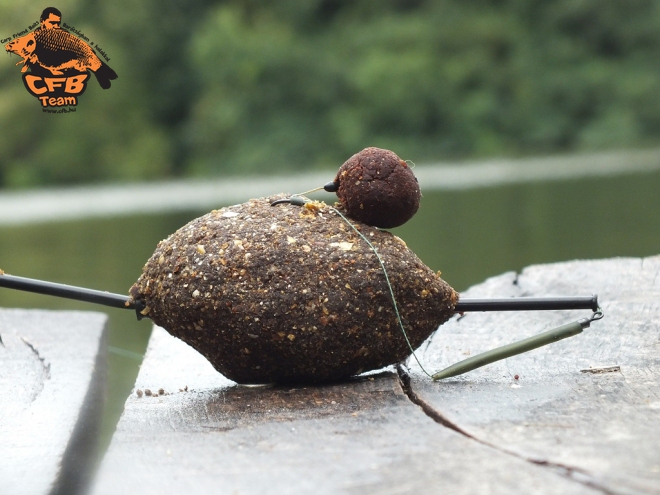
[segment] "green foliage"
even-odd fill
[[[471,2],[418,0],[324,0],[263,2],[255,0],[128,1],[70,0],[60,7],[65,21],[101,42],[120,78],[105,92],[91,81],[75,115],[42,115],[36,101],[22,88],[15,55],[0,70],[0,117],[4,131],[0,137],[0,185],[15,187],[40,184],[279,171],[289,169],[339,166],[345,159],[366,146],[381,146],[418,161],[660,145],[660,3],[652,0],[476,0]],[[41,14],[25,1],[18,6],[1,6],[8,13],[0,24],[3,33],[10,34]]]

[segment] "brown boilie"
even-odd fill
[[[369,225],[384,228],[393,228],[401,225],[410,219],[418,211],[421,195],[420,186],[408,164],[391,151],[373,147],[369,147],[352,156],[340,168],[334,181],[339,199],[349,215],[353,218]]]

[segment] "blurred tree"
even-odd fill
[[[84,94],[80,96],[76,112],[64,115],[43,113],[39,102],[24,90],[19,69],[8,63],[0,69],[0,85],[3,95],[0,99],[0,115],[4,131],[0,139],[0,180],[2,185],[12,187],[24,187],[36,185],[88,182],[104,180],[133,180],[168,175],[171,165],[171,147],[168,134],[152,122],[140,95],[145,89],[141,83],[133,85],[125,69],[128,51],[107,34],[104,23],[97,22],[85,14],[85,3],[81,0],[70,0],[59,5],[64,23],[74,27],[104,48],[110,57],[109,65],[120,75],[107,92],[101,89],[93,77]],[[5,4],[3,11],[11,10],[21,14],[20,19],[12,20],[12,26],[3,17],[2,26],[3,37],[23,29],[39,19],[42,10],[25,1],[12,5],[10,10]],[[15,55],[11,57],[12,62],[19,60]]]
[[[619,147],[660,145],[660,3],[653,0],[475,0],[471,2],[418,0],[323,0],[266,2],[255,0],[159,0],[130,1],[70,0],[58,4],[65,21],[102,45],[119,77],[107,92],[91,82],[75,114],[46,116],[21,84],[15,56],[0,68],[0,118],[4,131],[0,137],[0,186],[10,187],[106,180],[135,180],[173,176],[276,171],[299,168],[334,167],[365,146],[382,146],[415,161],[560,152]],[[41,13],[25,0],[1,1],[0,32],[5,37],[35,21]]]

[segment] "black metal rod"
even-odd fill
[[[498,311],[570,310],[583,309],[590,309],[595,312],[599,308],[597,294],[592,296],[570,297],[549,297],[545,298],[531,297],[492,299],[460,299],[455,308],[456,313],[471,312]],[[0,287],[8,288],[99,304],[116,308],[140,310],[131,302],[128,296],[85,288],[4,274],[0,274]]]
[[[457,313],[469,312],[500,311],[526,311],[549,310],[566,310],[589,309],[595,312],[599,309],[598,296],[595,294],[591,296],[567,297],[524,297],[493,299],[460,299],[454,308]]]
[[[19,290],[41,294],[54,296],[119,308],[126,309],[135,309],[135,306],[129,302],[128,296],[74,286],[9,275],[7,274],[0,274],[0,287],[4,287]]]

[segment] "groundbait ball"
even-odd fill
[[[392,228],[402,225],[416,213],[419,207],[421,195],[419,184],[408,164],[391,151],[373,147],[369,147],[352,156],[340,168],[333,183],[339,199],[349,216],[366,224],[382,228]]]
[[[410,349],[401,330],[384,272],[374,251],[333,207],[315,201],[299,206],[270,203],[288,196],[278,195],[216,210],[192,221],[160,243],[130,291],[133,302],[146,305],[144,311],[154,322],[204,355],[220,373],[239,383],[320,382],[348,377],[398,362],[410,355]],[[396,236],[360,222],[351,221],[376,249],[386,268],[402,322],[411,344],[415,348],[453,314],[458,297],[456,292],[429,268]],[[392,178],[409,177],[399,162],[384,168]],[[346,167],[346,175],[340,176],[345,191],[349,190],[346,177],[353,177],[353,167]],[[373,168],[361,164],[362,182]],[[370,151],[369,156],[381,156],[380,152]]]

